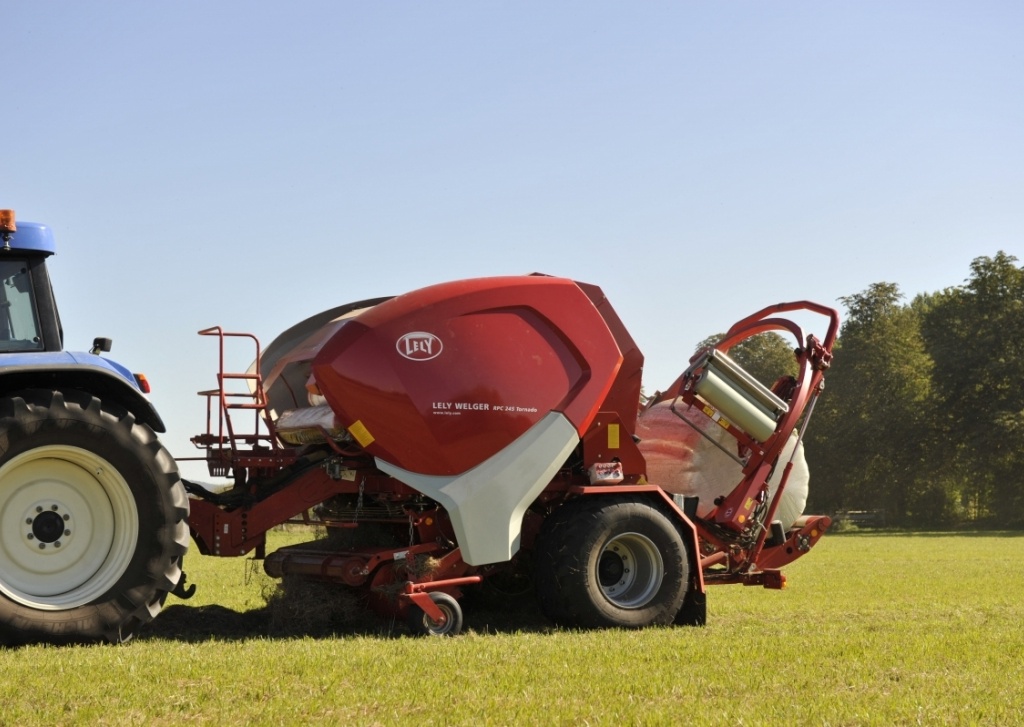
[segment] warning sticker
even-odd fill
[[[360,446],[365,447],[369,446],[374,441],[374,437],[370,433],[364,424],[359,419],[348,428],[349,431],[359,444]]]

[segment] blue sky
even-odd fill
[[[604,289],[647,356],[647,389],[665,388],[683,368],[696,342],[767,304],[805,298],[832,305],[876,282],[896,282],[908,296],[962,283],[974,258],[1003,250],[1024,259],[1024,5],[1014,2],[406,2],[0,2],[3,157],[0,161],[0,206],[54,227],[59,251],[51,265],[69,349],[84,350],[96,334],[114,338],[112,357],[148,374],[170,431],[163,439],[174,455],[192,454],[188,439],[204,425],[204,405],[194,393],[214,384],[215,349],[195,331],[216,324],[270,339],[289,325],[327,307],[459,278],[541,271],[598,284]]]

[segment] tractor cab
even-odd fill
[[[0,353],[21,352],[62,351],[62,331],[45,262],[55,251],[54,237],[50,228],[38,223],[24,222],[17,226],[12,210],[0,210],[0,304]]]

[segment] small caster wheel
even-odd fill
[[[429,593],[430,599],[435,603],[445,616],[444,623],[438,623],[424,612],[419,606],[413,604],[409,607],[408,622],[410,630],[413,634],[435,636],[455,636],[461,633],[463,625],[463,615],[462,610],[456,599],[446,593],[438,591]]]

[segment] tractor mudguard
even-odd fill
[[[166,428],[160,416],[152,404],[140,390],[133,374],[119,363],[90,353],[59,351],[61,352],[15,353],[5,354],[0,362],[0,391],[9,392],[34,388],[49,389],[76,389],[96,395],[105,400],[116,401],[130,411],[140,421],[159,433],[165,432]]]

